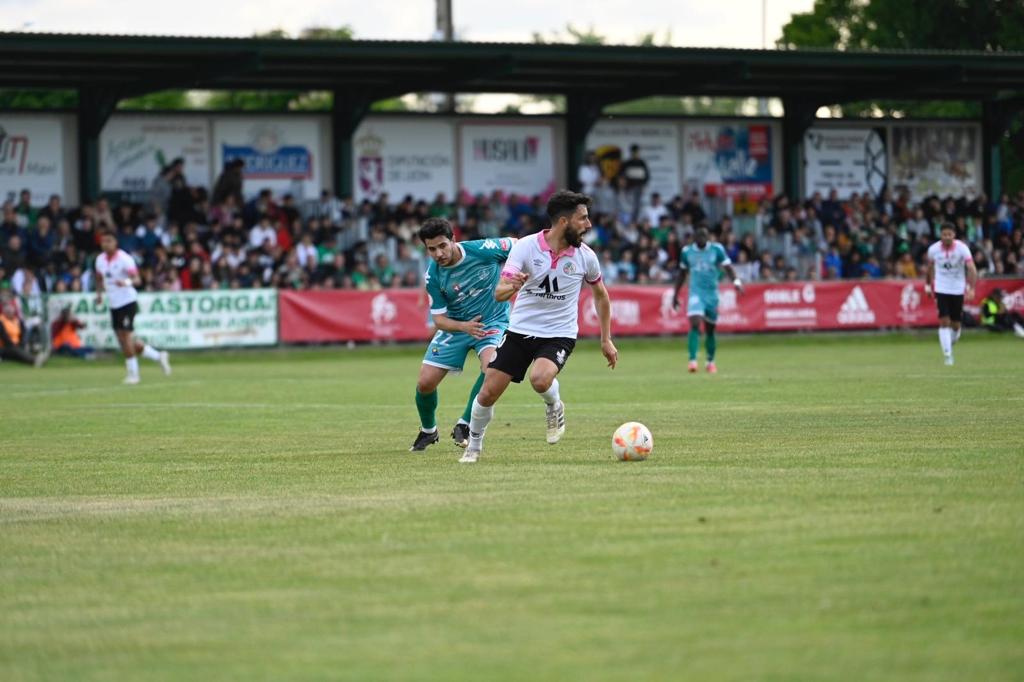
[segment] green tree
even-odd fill
[[[919,3],[902,0],[816,0],[810,12],[794,14],[784,27],[777,46],[789,49],[808,47],[847,49],[912,49],[967,50],[992,52],[1024,50],[1024,3],[1019,0],[929,0],[925,12]],[[981,104],[973,101],[882,101],[844,103],[840,108],[844,115],[863,116],[877,113],[915,117],[980,117]],[[1021,188],[1024,179],[1024,117],[1019,115],[1001,144],[1004,187]]]

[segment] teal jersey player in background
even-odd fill
[[[689,277],[690,282],[687,309],[690,326],[688,337],[689,362],[688,371],[692,373],[697,371],[697,361],[702,321],[704,326],[706,355],[706,368],[709,373],[717,373],[715,362],[716,343],[715,328],[718,318],[718,283],[723,269],[731,279],[738,292],[743,293],[742,282],[736,275],[729,258],[721,244],[708,242],[708,228],[702,224],[695,230],[693,242],[682,249],[679,264],[679,271],[674,287],[672,304],[675,311],[679,308],[678,293]]]
[[[410,451],[422,451],[439,440],[436,418],[438,399],[437,387],[449,372],[461,372],[470,351],[475,349],[480,361],[480,374],[471,391],[463,414],[454,427],[451,434],[456,446],[467,447],[469,436],[469,422],[473,402],[483,382],[484,370],[492,359],[509,322],[509,303],[495,300],[493,292],[501,278],[501,271],[515,240],[507,238],[479,240],[455,243],[450,223],[442,218],[431,218],[424,222],[418,233],[431,258],[425,280],[431,315],[437,330],[426,351],[418,377],[415,400],[421,423],[420,429]]]

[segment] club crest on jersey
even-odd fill
[[[573,262],[569,261],[563,265],[563,272],[568,275],[572,275],[576,273],[576,268]]]

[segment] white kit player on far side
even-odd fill
[[[521,383],[529,371],[530,384],[546,403],[547,443],[557,443],[565,431],[565,406],[560,397],[558,375],[565,365],[574,348],[578,331],[578,298],[584,282],[591,286],[601,330],[601,348],[609,367],[614,368],[619,354],[611,339],[611,301],[602,280],[599,260],[593,250],[582,243],[582,237],[590,228],[588,196],[564,190],[552,195],[547,204],[547,214],[551,221],[550,229],[520,239],[511,250],[502,272],[502,278],[494,293],[496,300],[505,301],[518,294],[512,309],[508,327],[498,346],[496,355],[486,369],[484,383],[472,405],[469,444],[460,462],[473,464],[480,455],[485,430],[493,415],[493,406],[511,382]]]
[[[957,239],[955,226],[950,223],[943,223],[940,233],[940,241],[932,244],[927,253],[928,262],[925,287],[926,293],[935,297],[939,315],[939,342],[947,365],[954,365],[953,346],[960,339],[962,314],[964,302],[973,300],[977,276],[977,272],[970,249],[965,243]]]
[[[134,339],[134,318],[138,311],[136,286],[141,283],[135,261],[129,254],[119,249],[116,237],[112,231],[103,231],[101,235],[101,252],[94,262],[97,306],[102,304],[103,294],[107,294],[112,320],[112,326],[125,358],[127,373],[124,384],[138,384],[140,380],[138,362],[138,355],[159,363],[165,375],[170,375],[171,369],[168,353]]]

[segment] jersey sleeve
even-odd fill
[[[680,250],[679,261],[678,265],[679,270],[684,271],[689,269],[689,266],[687,258],[687,247],[682,247]]]
[[[969,247],[966,243],[962,242],[958,242],[960,250],[962,254],[966,261],[973,261],[973,255]]]
[[[123,251],[121,256],[125,270],[129,277],[135,277],[138,273],[138,267],[133,257]]]
[[[598,283],[602,278],[602,274],[600,262],[594,250],[589,248],[584,248],[585,272],[584,278],[587,283],[592,285]]]
[[[936,253],[936,245],[934,244],[928,248],[927,253],[927,260],[930,262],[934,262]]]
[[[425,275],[425,283],[426,289],[430,302],[430,314],[435,315],[443,315],[447,313],[447,300],[439,283],[436,272],[432,272],[433,268],[433,264],[428,268]]]
[[[527,270],[526,264],[528,257],[528,240],[518,240],[512,244],[505,261],[505,265],[501,273],[503,277],[511,277]]]
[[[502,263],[506,262],[517,240],[514,238],[501,238],[493,240],[497,245],[497,248],[490,251],[489,253],[491,257],[495,262]]]

